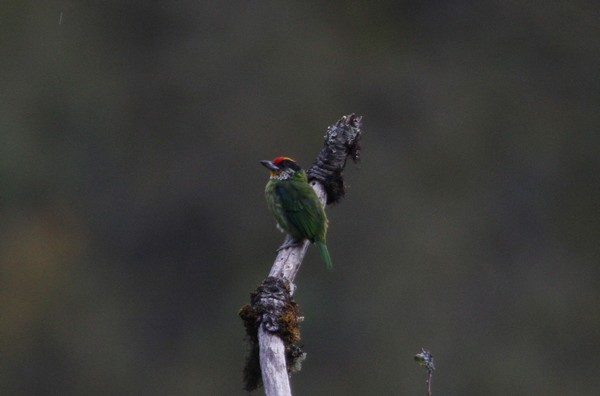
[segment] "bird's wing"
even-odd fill
[[[300,183],[290,182],[286,187],[276,186],[276,193],[280,199],[280,203],[289,225],[293,227],[304,237],[313,240],[323,234],[326,221],[323,210],[314,190],[306,183]],[[296,234],[292,230],[291,234]]]

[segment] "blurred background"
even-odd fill
[[[297,395],[424,395],[426,373],[412,359],[422,346],[433,352],[437,368],[432,381],[434,395],[589,395],[598,393],[600,357],[600,157],[600,7],[596,1],[363,1],[27,1],[5,0],[0,7],[0,394],[9,395],[243,395],[242,372],[246,350],[242,323],[236,314],[268,272],[282,238],[265,206],[263,192],[268,173],[257,161],[287,154],[308,167],[320,150],[326,127],[352,111],[364,116],[362,163],[346,167],[347,198],[329,210],[328,244],[335,270],[329,274],[312,247],[298,276],[296,299],[303,313],[302,342],[308,355],[302,371],[291,379]]]

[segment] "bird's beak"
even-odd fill
[[[260,163],[267,168],[272,171],[278,171],[279,169],[272,161],[266,160],[261,160]]]

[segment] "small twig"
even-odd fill
[[[433,370],[435,370],[435,368],[433,360],[433,356],[430,351],[428,351],[422,348],[422,351],[414,356],[414,358],[420,365],[425,367],[427,371],[426,388],[426,396],[431,396],[431,386]]]
[[[428,377],[426,381],[426,396],[431,396],[431,383],[433,370],[428,370]]]

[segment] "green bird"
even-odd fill
[[[332,262],[326,244],[326,234],[328,222],[325,212],[315,192],[308,182],[306,172],[292,159],[288,157],[277,157],[271,161],[266,160],[260,161],[270,172],[270,178],[265,189],[265,194],[268,207],[281,229],[291,235],[298,245],[307,239],[316,245],[327,268],[332,271]]]

